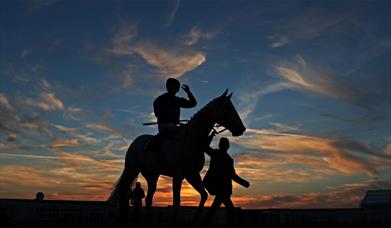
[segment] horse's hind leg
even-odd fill
[[[173,204],[174,208],[176,207],[180,207],[180,196],[181,188],[183,180],[183,178],[181,177],[173,177],[173,186],[172,184],[173,190]]]
[[[197,172],[197,174],[186,177],[186,179],[201,196],[200,202],[196,212],[193,219],[193,222],[197,222],[198,221],[205,203],[208,197],[208,195],[206,191],[202,185],[202,183],[200,175]]]
[[[197,174],[186,177],[186,179],[195,190],[200,194],[201,198],[199,203],[199,207],[204,207],[204,205],[208,197],[208,195],[206,191],[202,185],[201,177],[197,172]]]
[[[159,177],[159,174],[147,173],[142,172],[142,174],[145,178],[147,182],[148,186],[148,189],[147,194],[145,200],[146,206],[149,210],[151,208],[154,194],[156,191],[157,182]]]

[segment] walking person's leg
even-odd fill
[[[227,221],[230,225],[234,225],[235,223],[235,219],[234,206],[230,197],[231,196],[225,196],[223,199],[222,203],[224,204],[227,210]]]
[[[204,224],[208,224],[218,208],[219,208],[223,201],[222,202],[222,197],[218,195],[216,195],[212,204],[205,217]]]

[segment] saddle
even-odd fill
[[[144,149],[146,151],[158,151],[160,148],[164,140],[168,139],[175,140],[175,138],[177,138],[179,130],[182,126],[178,126],[174,131],[168,132],[160,132],[152,137],[151,139],[146,145]]]

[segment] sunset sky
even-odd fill
[[[230,154],[234,159],[237,173],[252,183],[248,189],[235,185],[233,195],[234,205],[246,208],[278,208],[357,207],[368,189],[391,189],[391,1],[262,1],[194,1],[188,0],[156,1],[105,0],[89,1],[63,0],[1,0],[0,8],[0,198],[34,198],[37,191],[45,192],[45,199],[106,200],[113,184],[122,172],[125,153],[132,140],[140,134],[156,134],[156,126],[146,127],[141,123],[154,121],[152,101],[165,90],[166,78],[174,77],[189,85],[198,102],[197,107],[182,112],[182,119],[188,119],[209,101],[223,93],[227,87],[233,94],[232,100],[247,129],[241,137],[229,137],[231,144]],[[171,205],[171,178],[160,176],[154,205]],[[182,193],[182,205],[198,205],[199,195],[185,181]],[[208,165],[207,161],[201,175],[205,175]],[[140,179],[145,190],[145,182],[140,174]],[[211,145],[216,146],[220,134]],[[208,206],[214,198],[209,196]],[[186,96],[182,90],[178,95]]]

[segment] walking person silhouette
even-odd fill
[[[142,205],[142,200],[145,196],[144,190],[141,187],[141,183],[137,181],[135,189],[132,191],[131,198],[131,204],[133,205],[135,221],[138,222],[139,222],[141,209]]]
[[[205,152],[211,157],[209,168],[203,180],[203,184],[205,188],[211,195],[215,195],[214,201],[211,206],[206,215],[204,222],[205,225],[210,222],[212,217],[221,204],[224,204],[227,210],[227,222],[232,225],[235,223],[234,210],[234,206],[231,199],[232,191],[232,180],[243,186],[247,188],[250,186],[250,183],[237,175],[234,166],[234,162],[228,153],[229,146],[229,140],[223,136],[219,142],[219,149],[212,149],[209,145],[217,131],[213,131],[209,137],[208,146]]]

